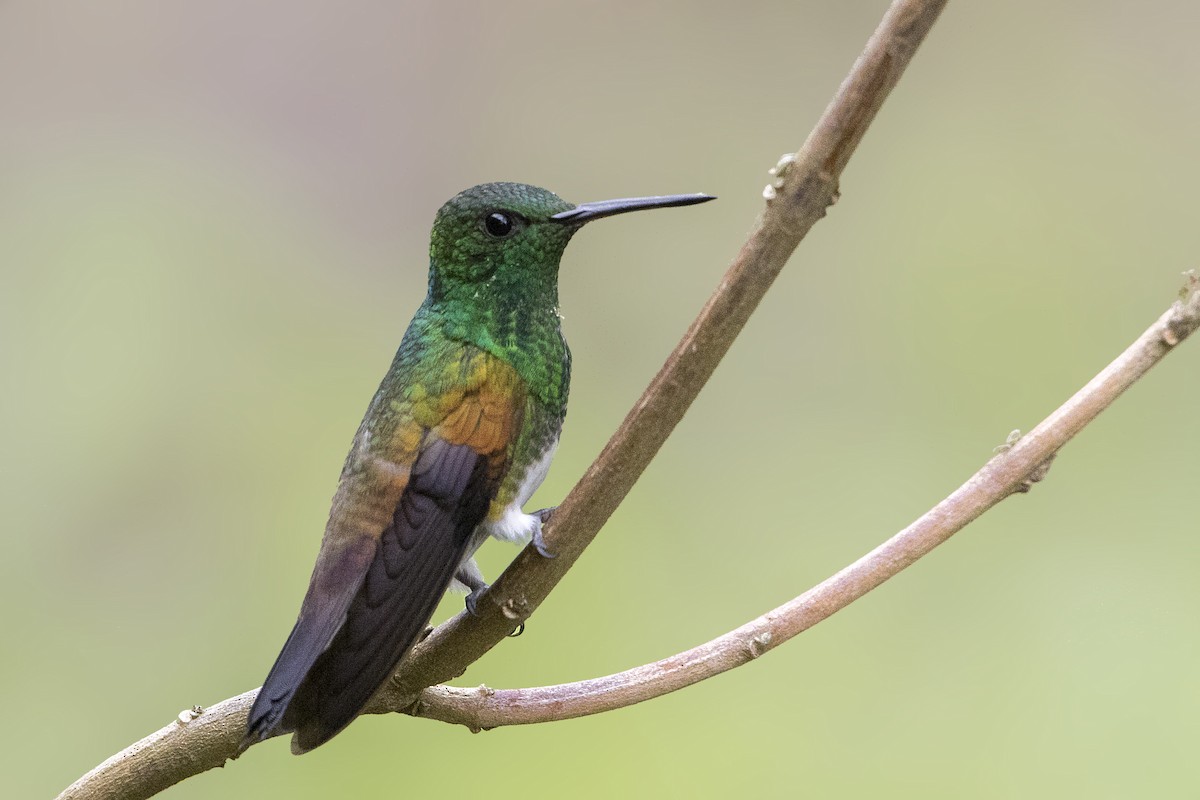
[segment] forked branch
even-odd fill
[[[870,123],[935,21],[947,0],[895,0],[828,108],[798,153],[778,164],[763,213],[714,294],[603,452],[563,503],[545,531],[546,543],[559,557],[545,560],[528,549],[517,558],[479,605],[479,616],[460,615],[436,629],[405,661],[394,680],[373,699],[370,712],[435,708],[425,687],[456,677],[530,615],[560,580],[623,499],[693,401],[802,238],[837,198],[838,179]],[[209,708],[182,712],[178,720],[106,761],[63,792],[62,798],[146,798],[190,776],[225,763],[233,755],[243,730],[253,690]],[[834,595],[862,594],[882,579],[866,585],[858,562],[835,578]],[[804,628],[774,628],[778,615],[767,615],[767,626],[751,637],[763,650]],[[898,545],[880,556],[904,567],[925,551],[905,556]],[[1036,446],[1020,441],[1004,463]],[[1008,475],[995,466],[988,480],[1001,481]]]

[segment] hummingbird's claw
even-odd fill
[[[536,511],[531,515],[538,519],[540,523],[534,532],[532,539],[532,544],[536,551],[543,557],[549,559],[557,558],[557,554],[550,551],[547,546],[543,537],[542,528],[550,519],[555,511],[557,507],[550,507]]]
[[[489,587],[486,583],[474,589],[465,597],[465,605],[467,612],[476,617],[480,616],[477,606],[479,598],[486,592]]]

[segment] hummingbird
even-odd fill
[[[534,545],[549,558],[540,533],[546,511],[526,514],[522,507],[544,479],[557,446],[566,411],[571,361],[559,314],[558,276],[562,254],[573,235],[589,221],[632,211],[697,204],[714,199],[704,193],[634,198],[572,205],[544,188],[500,181],[479,185],[459,193],[438,210],[431,233],[428,294],[415,314],[353,440],[339,480],[318,557],[294,627],[252,705],[240,751],[275,734],[293,732],[293,752],[304,753],[330,740],[354,719],[422,635],[440,599],[452,584],[469,591],[466,606],[470,612],[488,585],[472,556],[488,537]]]

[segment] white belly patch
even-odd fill
[[[502,541],[514,542],[523,544],[529,542],[541,523],[538,518],[523,512],[522,507],[545,479],[557,447],[556,442],[548,448],[539,461],[533,464],[527,469],[513,501],[504,511],[499,520],[481,525],[488,535]]]

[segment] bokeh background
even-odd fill
[[[472,183],[508,178],[547,186],[574,200],[707,190],[719,203],[604,222],[578,236],[564,263],[560,293],[577,370],[563,448],[533,507],[556,503],[584,470],[717,282],[759,209],[768,167],[800,144],[883,13],[886,2],[344,3],[9,2],[0,5],[0,482],[5,531],[0,573],[3,796],[44,797],[193,704],[208,705],[260,683],[295,618],[347,444],[425,286],[428,228],[440,202]],[[951,3],[844,174],[842,200],[805,242],[707,389],[606,530],[518,639],[506,642],[463,676],[462,685],[530,686],[604,675],[695,646],[794,596],[898,530],[965,479],[1014,428],[1028,429],[1102,367],[1166,308],[1200,250],[1196,212],[1200,6],[1187,0]],[[1200,713],[1196,446],[1200,345],[1186,345],[1064,450],[1045,484],[995,510],[893,582],[760,661],[677,694],[596,718],[483,733],[402,717],[362,719],[317,753],[294,759],[281,739],[166,792],[168,798],[513,796],[1194,797]],[[494,576],[516,551],[490,543],[481,560]]]

